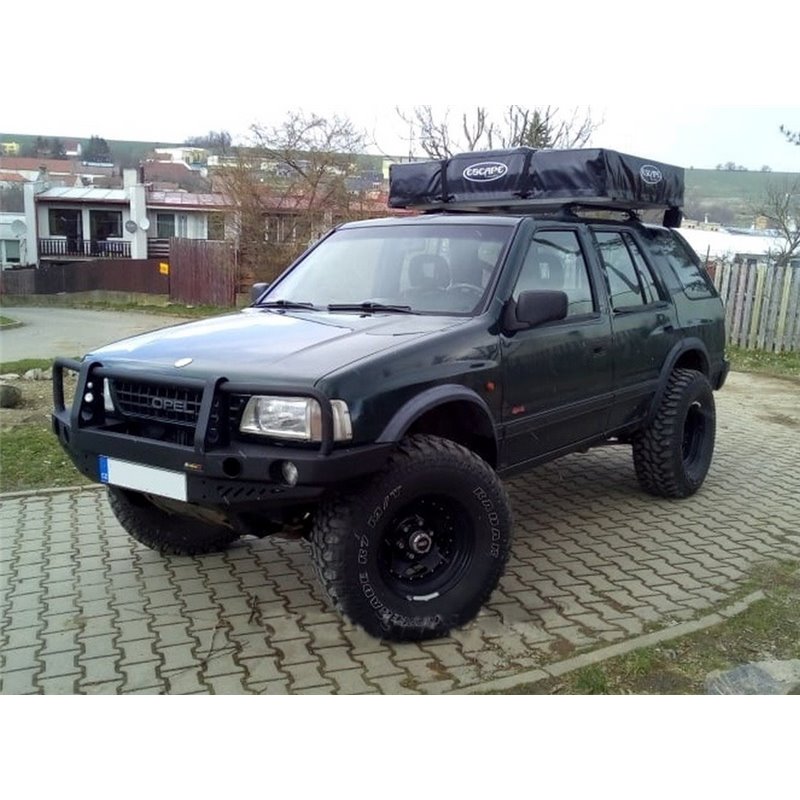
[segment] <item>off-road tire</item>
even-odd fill
[[[633,439],[633,458],[636,475],[642,488],[650,494],[671,498],[683,498],[694,494],[701,486],[708,472],[714,451],[716,414],[712,389],[706,377],[700,372],[687,369],[677,369],[672,374],[654,418],[649,426]]]
[[[492,468],[473,452],[447,439],[419,434],[402,440],[383,470],[361,490],[339,495],[324,503],[318,511],[310,539],[315,566],[320,581],[337,610],[375,637],[395,641],[420,640],[445,636],[452,628],[471,622],[495,588],[503,572],[509,552],[512,523],[507,493]],[[412,549],[427,544],[430,549],[421,553]]]
[[[151,549],[163,554],[184,555],[198,555],[222,550],[239,538],[238,534],[227,528],[206,523],[200,520],[169,513],[153,504],[144,494],[116,487],[108,487],[108,497],[111,508],[122,527],[136,540]]]

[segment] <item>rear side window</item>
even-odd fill
[[[612,308],[616,310],[649,304],[659,299],[657,289],[650,271],[633,239],[626,233],[594,230],[607,282]]]
[[[715,296],[713,285],[706,273],[697,262],[693,254],[679,237],[666,230],[653,230],[650,232],[653,252],[658,256],[662,256],[670,265],[673,271],[678,278],[688,299],[703,299]]]

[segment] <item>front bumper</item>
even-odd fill
[[[53,431],[79,471],[92,481],[101,482],[100,456],[186,474],[187,502],[210,508],[267,511],[271,508],[317,501],[329,488],[362,478],[381,470],[393,445],[385,444],[333,448],[330,400],[309,388],[259,386],[235,384],[219,379],[202,382],[203,398],[192,445],[184,445],[131,435],[121,431],[118,422],[108,422],[97,406],[90,408],[83,401],[87,382],[104,378],[130,377],[131,373],[107,368],[97,362],[78,362],[56,358],[53,369],[54,410],[52,416]],[[308,395],[317,398],[323,410],[323,442],[311,448],[230,439],[226,444],[210,446],[208,432],[212,397],[216,392],[235,392],[262,394]],[[64,402],[63,374],[65,369],[78,372],[78,379],[74,401],[69,409]],[[297,469],[297,482],[289,486],[282,477],[281,465],[290,460]],[[147,376],[146,381],[160,382],[158,376]],[[197,381],[186,380],[185,385],[198,385]],[[170,384],[181,383],[170,376]]]

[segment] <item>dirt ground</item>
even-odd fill
[[[783,426],[795,429],[800,428],[800,379],[776,378],[750,373],[731,373],[723,389],[716,397],[717,403],[725,403],[729,408],[740,409],[745,413],[752,413],[753,405],[757,405],[756,416],[761,420],[779,426]]]
[[[759,419],[776,425],[795,429],[800,428],[800,381],[787,378],[775,378],[749,373],[731,373],[722,391],[716,395],[716,401],[750,414],[755,403],[758,407],[756,414]],[[48,380],[40,381],[20,381],[8,382],[21,389],[23,397],[22,405],[14,409],[0,409],[0,431],[28,424],[40,423],[49,427],[49,417],[52,407],[52,382]],[[65,391],[68,395],[70,386],[65,386]]]
[[[0,432],[31,424],[39,424],[44,427],[50,427],[50,416],[53,406],[53,385],[51,380],[16,380],[3,382],[21,389],[22,397],[22,404],[16,408],[0,408]],[[71,398],[76,380],[74,374],[66,372],[65,377],[65,398]]]

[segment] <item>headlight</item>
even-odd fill
[[[301,441],[321,441],[321,411],[319,403],[312,398],[266,396],[252,396],[244,409],[240,425],[240,432]],[[340,400],[331,401],[333,416],[333,435],[335,441],[344,441],[353,438],[349,411],[345,402]]]

